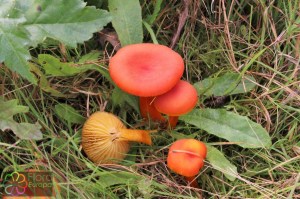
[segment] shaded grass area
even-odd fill
[[[239,176],[232,182],[225,178],[224,174],[212,168],[208,162],[200,173],[198,180],[201,189],[193,189],[187,186],[183,178],[169,171],[165,163],[168,147],[176,138],[173,132],[160,132],[153,136],[154,145],[150,147],[137,144],[133,145],[130,153],[121,165],[95,165],[87,159],[80,146],[81,125],[71,124],[56,115],[54,107],[59,103],[67,103],[76,109],[82,116],[86,116],[98,110],[113,112],[133,127],[150,128],[150,124],[143,123],[138,113],[128,104],[117,106],[112,104],[113,86],[109,81],[96,71],[89,71],[73,77],[48,77],[51,86],[65,94],[67,97],[55,97],[36,86],[28,84],[2,66],[0,68],[0,93],[6,99],[18,99],[21,104],[30,107],[30,113],[18,115],[15,119],[20,122],[24,121],[33,123],[37,121],[42,125],[44,138],[39,141],[27,141],[18,139],[12,132],[0,132],[0,169],[4,171],[33,169],[50,170],[58,180],[62,191],[56,198],[202,198],[300,198],[300,151],[299,121],[300,117],[300,82],[299,78],[300,38],[300,30],[299,1],[213,1],[195,1],[185,4],[180,1],[163,2],[159,7],[158,1],[142,1],[144,20],[149,16],[155,16],[151,27],[158,42],[169,46],[178,28],[178,20],[186,5],[188,9],[188,16],[174,49],[184,57],[186,67],[184,79],[194,83],[210,76],[217,76],[228,71],[251,75],[256,79],[257,87],[249,93],[230,96],[223,100],[201,96],[198,107],[205,108],[217,105],[228,110],[247,116],[263,126],[271,135],[273,144],[270,149],[244,149],[181,122],[175,131],[188,136],[196,132],[197,139],[214,144],[238,169]],[[98,34],[92,40],[74,50],[58,46],[51,41],[31,51],[33,56],[43,53],[54,55],[62,61],[74,61],[94,49],[101,49],[101,56],[93,63],[106,67],[113,48],[109,43],[101,47],[98,42]],[[145,30],[144,42],[152,42],[151,35]]]

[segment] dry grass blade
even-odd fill
[[[191,2],[191,0],[181,0],[185,3],[183,3],[184,7],[182,12],[181,12],[179,17],[178,26],[176,32],[173,37],[170,45],[170,48],[174,48],[178,41],[182,30],[185,24],[188,17],[189,11],[189,6]]]

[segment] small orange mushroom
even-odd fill
[[[154,105],[158,112],[163,113],[167,115],[169,115],[169,124],[171,128],[175,127],[178,121],[178,116],[185,114],[191,111],[196,105],[198,100],[197,93],[196,89],[189,83],[185,81],[181,80],[172,88],[172,89],[164,94],[161,95],[156,97],[154,101]]]
[[[129,150],[129,141],[144,143],[151,146],[152,140],[151,142],[150,132],[154,132],[147,130],[127,129],[123,123],[114,115],[110,113],[104,112],[97,112],[92,114],[85,123],[82,130],[82,146],[89,159],[98,164],[101,163],[115,163],[123,159],[126,155]]]
[[[207,150],[206,146],[204,143],[194,139],[182,139],[173,143],[170,148],[169,151],[167,159],[167,164],[170,169],[176,173],[180,175],[184,176],[191,186],[196,187],[198,187],[195,177],[199,172],[199,170],[203,167],[204,163],[204,159],[206,158]]]

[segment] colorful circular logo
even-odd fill
[[[21,174],[17,172],[12,172],[14,173],[6,174],[4,180],[5,193],[8,195],[14,196],[18,196],[24,194],[28,186],[28,183],[26,178],[24,174]]]

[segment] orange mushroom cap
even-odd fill
[[[172,89],[176,83],[180,80],[184,70],[184,63],[181,56],[170,48],[162,45],[147,43],[143,43],[137,44],[128,45],[120,49],[111,59],[109,65],[109,72],[112,79],[119,88],[130,94],[138,96],[147,97],[160,95]]]
[[[170,169],[176,173],[186,177],[191,177],[197,175],[200,169],[203,167],[205,158],[207,153],[207,149],[204,143],[194,139],[182,139],[173,143],[169,150],[168,156],[167,159],[167,164]]]
[[[198,100],[197,93],[196,89],[189,83],[185,81],[181,80],[171,89],[171,90],[166,93],[156,97],[155,102],[154,100],[154,105],[159,112],[172,116],[177,116],[188,113],[190,111],[194,108]]]

